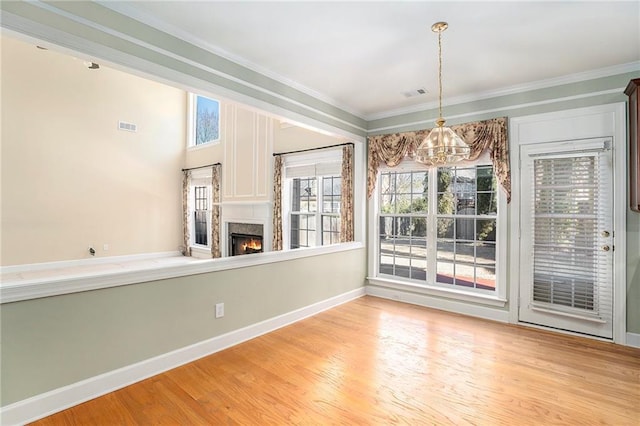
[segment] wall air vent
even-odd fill
[[[123,131],[136,132],[137,132],[137,125],[132,123],[122,122],[124,121],[119,121],[118,124],[118,129]]]
[[[429,92],[424,88],[419,88],[417,89],[412,90],[404,92],[403,91],[403,95],[407,98],[411,98],[412,97],[425,95]]]

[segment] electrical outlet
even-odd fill
[[[103,251],[108,251],[109,249],[109,245],[108,243],[104,243],[103,246]]]
[[[215,306],[215,317],[218,318],[224,317],[224,303],[217,303]]]

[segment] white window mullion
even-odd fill
[[[429,203],[427,219],[428,226],[427,251],[427,283],[433,286],[436,282],[437,270],[437,184],[437,168],[434,167],[429,170],[428,185]]]

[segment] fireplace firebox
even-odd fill
[[[259,253],[263,252],[262,241],[263,243],[263,237],[259,235],[255,235],[236,233],[230,233],[230,255],[235,256],[249,254]]]

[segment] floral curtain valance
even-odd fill
[[[508,203],[511,197],[511,183],[507,128],[507,117],[493,119],[451,126],[452,130],[462,138],[471,148],[470,160],[476,160],[484,151],[489,150],[495,174],[500,184],[506,192]],[[375,189],[378,170],[381,163],[385,164],[390,167],[394,167],[401,163],[406,156],[413,157],[420,142],[427,136],[431,129],[416,131],[372,136],[368,137],[368,198],[372,195]]]

